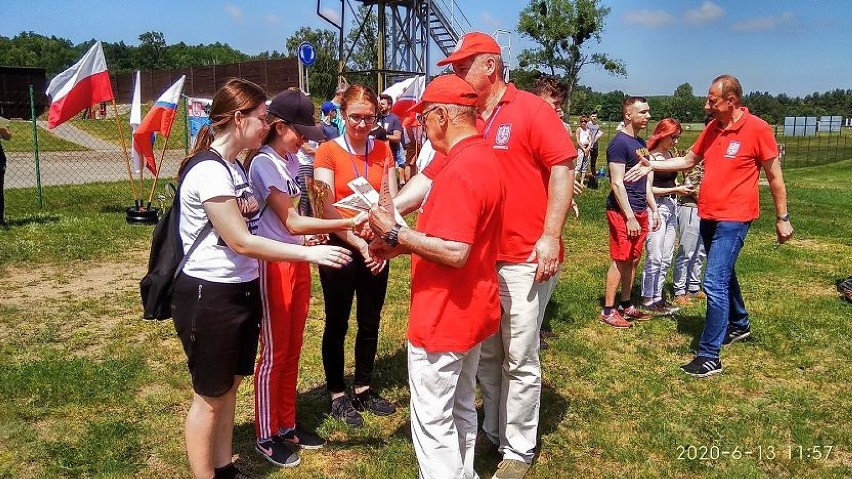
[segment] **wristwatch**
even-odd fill
[[[783,215],[780,215],[776,217],[778,221],[787,222],[791,221],[790,220],[790,216],[789,213],[787,213]]]
[[[395,224],[388,233],[383,236],[384,241],[389,245],[393,247],[397,247],[399,243],[398,236],[400,229],[401,231],[402,226],[398,224]]]

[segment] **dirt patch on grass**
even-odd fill
[[[73,263],[61,265],[29,265],[25,267],[8,267],[0,280],[0,288],[3,292],[2,305],[41,309],[65,300],[77,301],[119,294],[138,288],[138,283],[146,270],[146,265],[135,260],[119,261],[106,261]]]

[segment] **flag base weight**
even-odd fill
[[[126,209],[126,222],[129,224],[156,224],[159,218],[160,208],[139,206],[134,206]]]

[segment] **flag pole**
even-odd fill
[[[166,151],[167,143],[170,136],[164,136],[163,149],[162,147],[161,157],[155,173],[154,175],[154,179],[149,198],[148,202],[149,206],[153,201],[154,192],[157,185],[159,176],[162,168],[164,158]]]
[[[124,157],[126,161],[127,170],[129,178],[134,201],[135,202],[138,197],[134,182],[125,138],[124,138],[118,111],[116,103],[114,98],[111,99],[112,104],[120,138],[122,143]],[[140,187],[140,193],[141,191],[141,185]]]

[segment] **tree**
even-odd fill
[[[666,115],[682,122],[702,122],[704,117],[703,101],[695,96],[693,92],[693,87],[688,83],[683,83],[676,88],[673,95],[669,100]]]
[[[136,52],[136,62],[137,68],[144,70],[154,70],[167,68],[167,63],[165,58],[166,44],[164,36],[162,32],[156,32],[150,31],[142,34],[138,37],[141,43]]]
[[[602,53],[589,53],[583,48],[587,41],[592,39],[600,43],[606,17],[610,12],[610,8],[599,5],[599,0],[531,0],[529,5],[520,13],[518,31],[538,44],[538,48],[523,50],[519,56],[520,67],[535,66],[549,70],[551,75],[562,74],[567,84],[569,98],[566,111],[570,110],[570,99],[583,67],[590,64],[599,66],[611,74],[626,76],[626,67],[623,61],[611,58]]]
[[[311,92],[313,97],[324,99],[332,98],[337,87],[338,65],[337,54],[338,46],[336,34],[330,30],[320,29],[314,29],[307,27],[302,27],[286,40],[285,45],[289,56],[297,55],[298,46],[303,42],[310,42],[315,48],[317,52],[317,59],[314,65],[309,68],[308,72]]]

